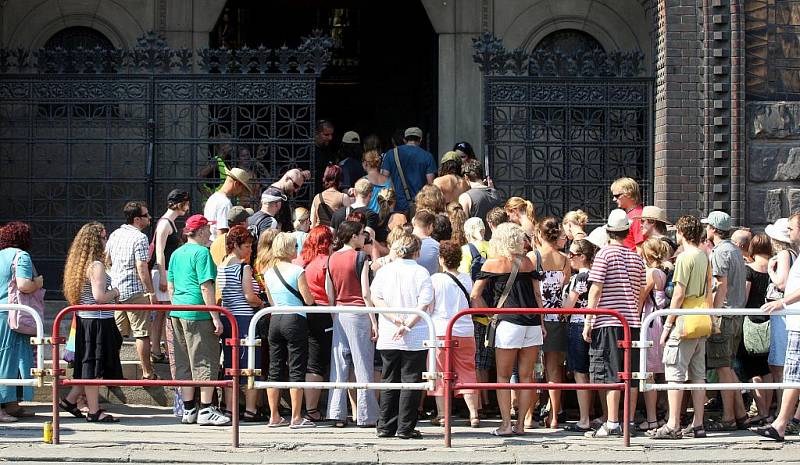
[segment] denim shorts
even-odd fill
[[[566,359],[568,371],[587,374],[589,373],[589,349],[590,345],[583,338],[583,323],[570,323],[568,326],[568,347]]]

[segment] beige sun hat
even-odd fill
[[[601,226],[594,229],[590,232],[586,238],[586,240],[595,245],[598,249],[608,245],[609,239],[605,226]]]
[[[227,172],[227,176],[243,184],[249,193],[254,194],[253,187],[251,184],[252,177],[250,173],[243,169],[239,168],[232,168]]]
[[[629,230],[631,222],[627,215],[625,211],[621,209],[614,209],[609,214],[607,222],[605,226],[606,231],[619,232]]]
[[[771,238],[781,242],[791,244],[791,240],[789,236],[788,227],[789,222],[787,218],[780,218],[772,224],[768,225],[765,229],[765,233]]]
[[[668,225],[672,224],[667,220],[666,212],[662,209],[656,206],[645,206],[641,214],[634,219],[648,219],[660,222]]]

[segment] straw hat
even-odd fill
[[[639,216],[634,219],[648,219],[656,221],[661,222],[668,225],[671,224],[667,219],[666,212],[662,209],[656,206],[645,206],[640,216]]]
[[[239,168],[232,168],[227,172],[227,176],[244,185],[246,189],[250,194],[254,194],[253,187],[251,184],[251,177],[250,173],[243,169]]]
[[[765,232],[769,237],[778,241],[791,244],[791,240],[789,236],[788,227],[788,218],[781,218],[777,220],[776,219],[775,223],[769,225],[765,228]]]

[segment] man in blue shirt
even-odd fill
[[[405,144],[387,152],[384,156],[381,171],[385,176],[390,176],[397,195],[397,203],[394,211],[403,212],[408,211],[411,203],[424,185],[433,183],[436,173],[436,164],[433,155],[419,146],[423,135],[421,128],[416,127],[409,127],[404,134]],[[405,184],[396,165],[396,157],[399,158]]]

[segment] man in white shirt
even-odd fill
[[[783,441],[787,425],[794,415],[798,399],[800,395],[800,389],[783,389],[780,413],[771,424],[752,428],[751,431],[777,441]],[[800,315],[786,315],[786,327],[788,331],[788,339],[783,380],[787,383],[800,383]],[[800,309],[800,260],[795,260],[786,282],[784,298],[776,301],[766,303],[760,308],[768,313],[785,309]],[[788,231],[793,247],[796,251],[800,249],[800,212],[796,212],[789,218]]]
[[[240,168],[233,168],[227,172],[226,179],[222,187],[208,198],[205,205],[203,214],[209,222],[211,226],[211,239],[212,243],[216,238],[218,233],[226,233],[229,228],[227,220],[228,213],[232,206],[231,198],[240,196],[246,191],[253,195],[253,188],[251,185],[251,174]]]

